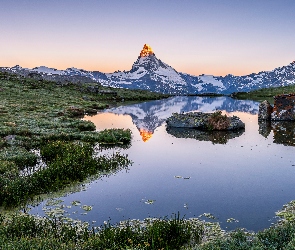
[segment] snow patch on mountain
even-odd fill
[[[199,79],[205,84],[212,84],[212,85],[217,87],[221,90],[224,90],[225,88],[225,87],[222,82],[223,81],[218,80],[212,75],[201,75],[203,76],[199,76]]]
[[[58,70],[54,68],[49,68],[45,66],[39,66],[41,67],[36,67],[31,70],[32,71],[40,73],[48,74],[49,75],[55,74],[60,75],[65,75],[65,71],[63,70]]]

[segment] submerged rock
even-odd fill
[[[181,114],[177,113],[173,113],[171,117],[166,120],[168,127],[183,128],[191,128],[210,131],[217,130],[237,130],[245,128],[245,124],[241,121],[239,117],[235,116],[229,117],[231,116],[221,115],[221,111],[217,111],[213,113],[192,112]]]

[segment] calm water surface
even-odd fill
[[[84,190],[60,198],[65,206],[70,206],[64,208],[70,217],[99,225],[110,219],[112,224],[127,219],[143,219],[147,217],[157,217],[170,216],[178,211],[187,217],[195,217],[205,213],[211,213],[217,218],[223,228],[232,229],[236,227],[244,227],[250,230],[259,230],[267,227],[275,221],[275,212],[281,209],[283,205],[295,198],[295,158],[294,125],[289,123],[273,124],[257,124],[258,102],[234,100],[226,97],[174,97],[166,100],[154,101],[109,109],[95,116],[84,118],[93,121],[99,130],[110,128],[130,128],[133,133],[132,146],[128,149],[113,149],[105,151],[109,153],[118,151],[129,156],[134,163],[127,171],[123,170],[116,174],[93,181],[85,185]],[[173,112],[181,112],[194,111],[211,112],[217,109],[225,113],[239,116],[246,125],[246,130],[235,134],[217,133],[213,134],[199,133],[195,131],[167,131],[165,121]],[[45,200],[38,206],[32,208],[31,213],[44,215]],[[81,207],[83,205],[93,206],[92,210],[86,213]],[[81,201],[80,206],[71,206],[71,201]],[[232,217],[240,222],[231,223],[225,222]]]

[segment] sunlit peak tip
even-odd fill
[[[151,55],[155,54],[154,53],[151,47],[152,46],[147,45],[149,44],[144,44],[143,48],[140,53],[140,57],[145,57]]]

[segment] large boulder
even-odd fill
[[[192,112],[179,114],[180,113],[173,113],[171,117],[166,120],[168,127],[183,128],[192,128],[211,131],[214,130],[236,130],[245,128],[245,124],[241,121],[239,117],[235,116],[230,117],[226,115],[222,115],[221,111],[217,111],[213,113]]]
[[[281,94],[283,95],[278,95],[274,97],[274,106],[272,107],[269,103],[268,101],[264,101],[259,105],[259,109],[258,118],[261,122],[261,120],[283,121],[294,121],[295,119],[295,94]]]
[[[280,121],[294,121],[295,119],[295,94],[283,94],[274,97],[274,106],[273,111],[271,115],[271,120]]]

